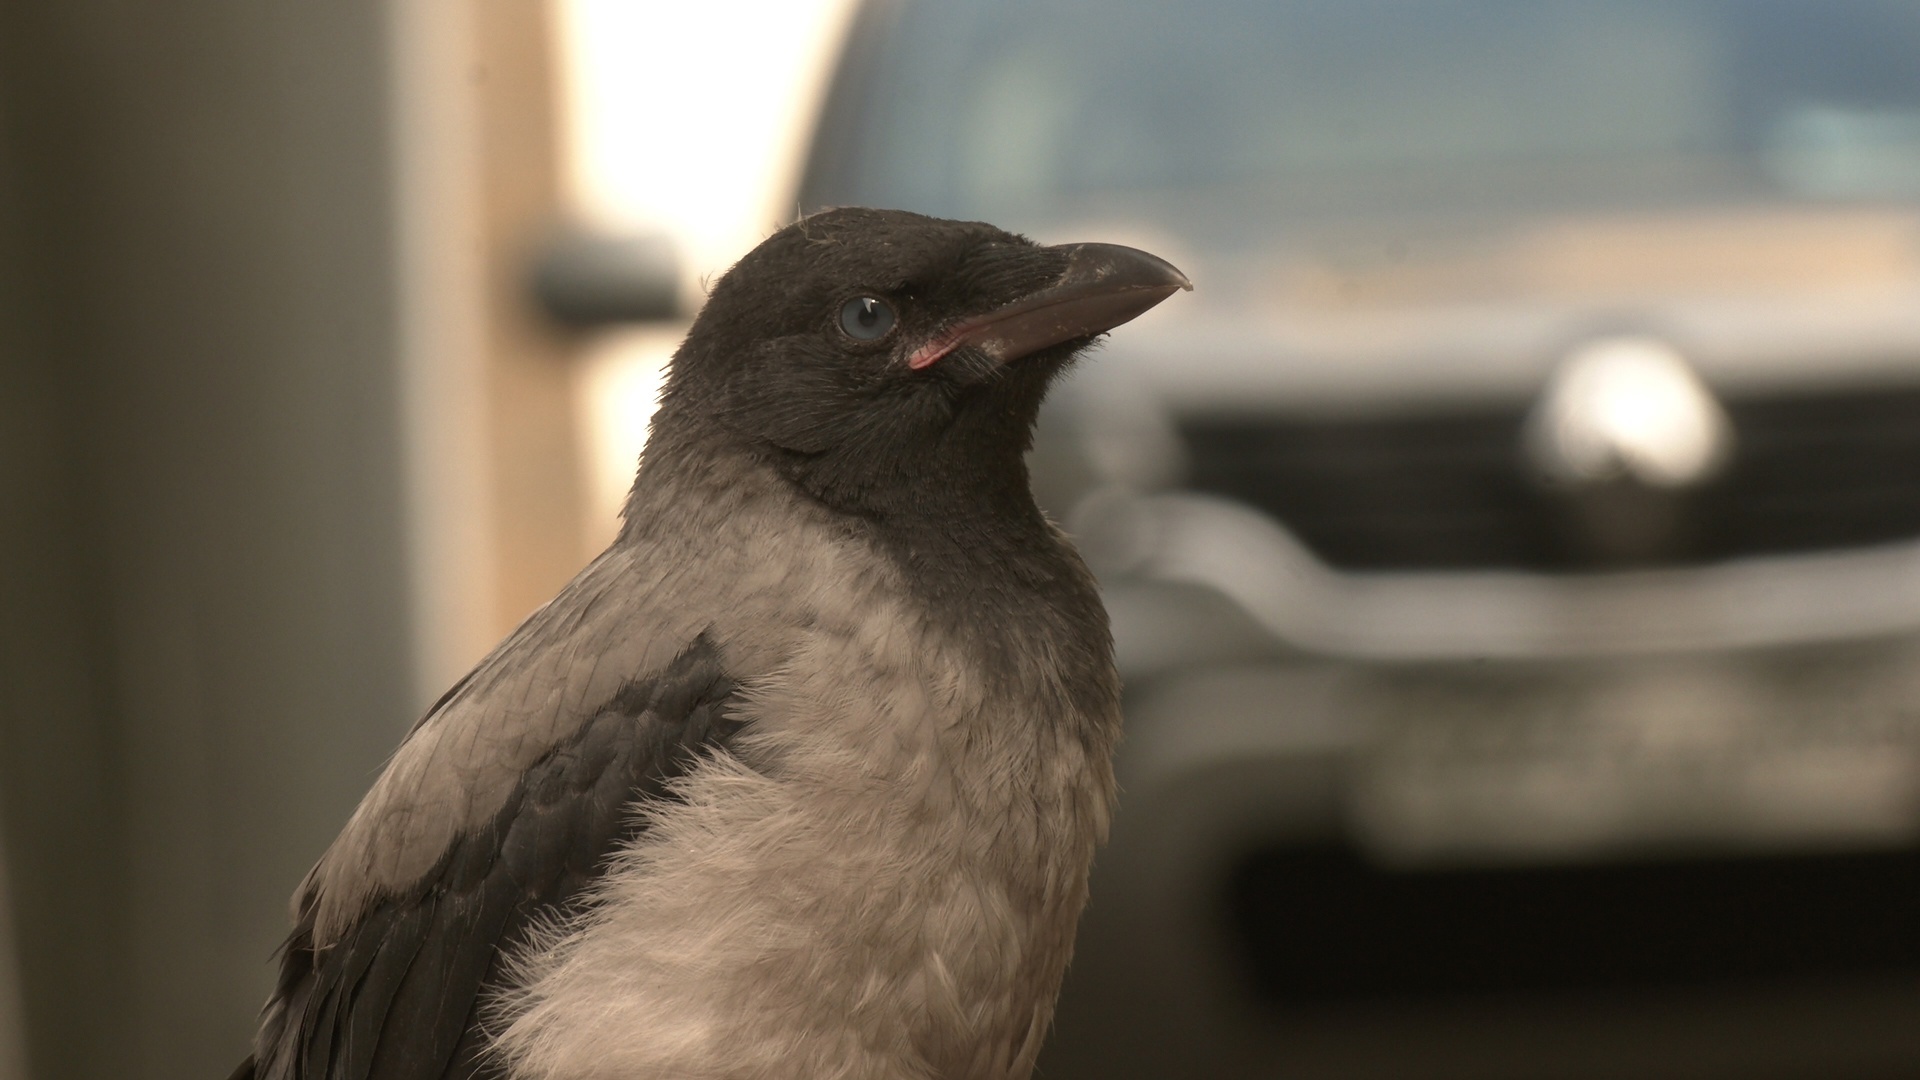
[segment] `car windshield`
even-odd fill
[[[1266,223],[1403,213],[1540,211],[1758,200],[1908,199],[1920,193],[1920,3],[1883,0],[1223,0],[1172,4],[1157,0],[899,0],[869,8],[822,126],[803,201],[890,205],[1044,231],[1049,222],[1124,217],[1261,243]]]

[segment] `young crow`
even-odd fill
[[[1047,386],[1091,339],[1191,285],[1174,267],[1144,252],[1100,243],[1045,247],[989,225],[845,208],[813,215],[773,235],[720,279],[674,360],[616,542],[427,712],[298,891],[282,973],[242,1076],[263,1080],[424,1080],[438,1078],[1026,1078],[1047,1027],[1114,792],[1109,759],[1120,721],[1107,621],[1088,571],[1031,499],[1023,456]]]

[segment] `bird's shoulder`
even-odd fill
[[[620,538],[473,668],[415,725],[302,888],[301,899],[318,907],[316,930],[324,938],[342,927],[375,896],[415,881],[441,860],[460,831],[489,821],[529,768],[635,694],[657,694],[668,707],[696,689],[704,672],[678,664],[692,651],[735,683],[752,678],[778,661],[788,629],[812,617],[781,599],[809,596],[807,582],[853,575],[835,538],[749,474],[666,488]],[[672,723],[681,718],[655,710],[653,722]]]
[[[469,1075],[482,1048],[483,1016],[491,992],[508,984],[514,950],[575,915],[592,884],[618,850],[644,828],[639,802],[668,797],[670,785],[714,748],[723,748],[740,727],[728,704],[736,689],[709,640],[699,637],[654,676],[630,681],[521,769],[489,809],[454,825],[432,864],[409,879],[372,882],[358,908],[325,927],[320,892],[308,889],[283,959],[282,974],[258,1048],[263,1078],[304,1077],[358,1080]]]
[[[812,617],[802,610],[818,575],[847,575],[840,542],[739,483],[709,499],[689,501],[680,521],[643,522],[593,563],[450,690],[413,728],[344,829],[296,894],[296,926],[259,1044],[260,1077],[430,1075],[467,1059],[476,1045],[481,1000],[505,979],[507,959],[535,926],[563,923],[612,855],[646,829],[645,805],[674,798],[675,784],[704,758],[729,753],[745,721],[738,704],[741,686],[783,652],[780,627],[803,628]]]

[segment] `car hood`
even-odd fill
[[[1920,379],[1920,212],[1908,209],[1759,207],[1705,212],[1562,216],[1510,221],[1392,223],[1299,230],[1291,241],[1256,253],[1181,252],[1197,285],[1196,302],[1150,317],[1112,351],[1115,380],[1152,385],[1157,396],[1203,406],[1367,409],[1413,399],[1431,403],[1530,394],[1574,343],[1600,334],[1652,334],[1675,343],[1709,382],[1732,391],[1772,384],[1888,377]]]

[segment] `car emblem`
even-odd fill
[[[1623,335],[1590,341],[1573,350],[1555,371],[1526,422],[1524,445],[1529,464],[1549,483],[1581,488],[1626,479],[1647,487],[1672,490],[1695,486],[1712,478],[1727,465],[1733,446],[1733,430],[1725,412],[1710,390],[1673,346],[1656,338]]]

